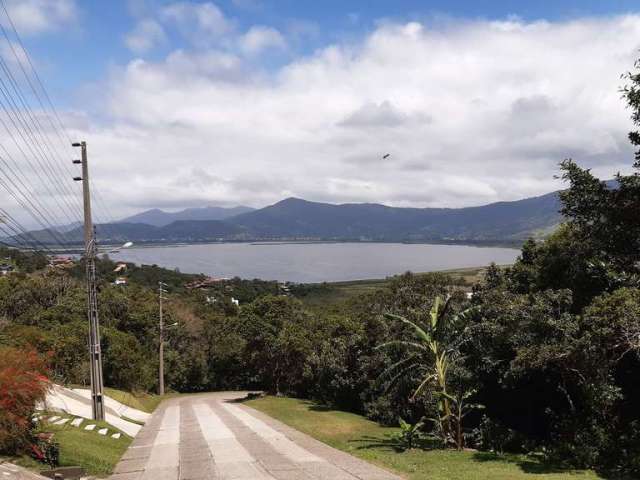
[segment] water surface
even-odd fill
[[[421,272],[480,266],[485,266],[492,262],[499,264],[508,264],[513,262],[519,253],[517,249],[450,245],[383,243],[284,243],[272,244],[220,243],[210,244],[130,248],[111,255],[114,259],[143,264],[155,264],[172,269],[176,268],[185,273],[202,273],[217,277],[235,277],[300,282],[324,282],[382,278],[408,271]]]

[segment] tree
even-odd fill
[[[272,393],[278,394],[295,391],[300,392],[305,360],[311,351],[315,329],[312,324],[313,320],[303,309],[299,302],[288,297],[267,295],[246,306],[241,309],[237,332],[242,336],[245,342],[244,359],[255,377],[256,384],[263,386]]]

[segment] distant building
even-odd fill
[[[5,276],[14,271],[14,267],[12,265],[8,264],[1,264],[0,267],[0,275]]]
[[[239,306],[239,300],[232,297],[231,300],[231,301],[234,305]]]
[[[185,288],[190,289],[205,289],[215,284],[228,280],[228,278],[221,278],[207,277],[203,279],[198,280],[185,284]]]
[[[117,277],[114,282],[114,285],[127,285],[128,283],[128,281],[126,277]]]
[[[113,271],[116,273],[119,273],[127,270],[127,264],[125,263],[118,263],[116,267]]]
[[[72,257],[60,256],[55,256],[50,259],[49,266],[53,268],[58,268],[62,269],[69,268],[74,266],[74,261]]]

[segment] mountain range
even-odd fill
[[[254,210],[252,207],[240,206],[228,208],[208,206],[207,207],[189,208],[176,212],[168,212],[158,209],[151,209],[126,218],[117,223],[140,223],[160,227],[168,225],[175,221],[192,220],[224,220],[231,217]]]
[[[553,231],[562,220],[558,191],[548,194],[516,201],[494,203],[476,207],[454,208],[401,208],[368,203],[329,204],[290,198],[257,210],[245,206],[228,209],[215,207],[196,208],[170,213],[155,209],[130,217],[116,223],[96,225],[99,242],[114,244],[126,241],[153,243],[226,241],[267,241],[288,240],[431,242],[517,244],[529,237],[542,237]],[[55,243],[49,230],[29,232],[31,236],[44,243]],[[64,234],[72,242],[82,242],[82,228],[78,226]]]

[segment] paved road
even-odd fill
[[[204,479],[235,480],[401,480],[397,476],[325,445],[259,412],[233,401],[242,395],[235,393],[213,393],[166,400],[157,410],[138,435],[116,468],[111,480],[199,480]]]
[[[46,480],[45,477],[36,474],[28,471],[27,470],[9,463],[0,463],[0,480]]]

